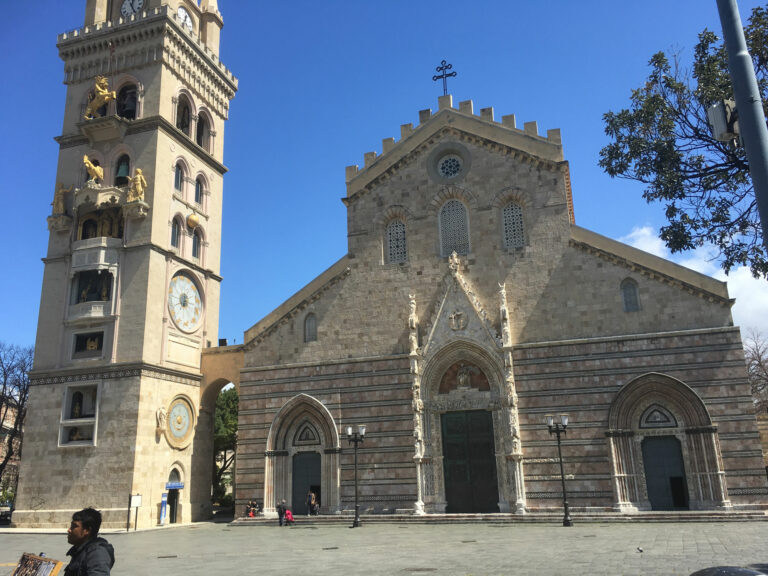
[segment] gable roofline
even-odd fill
[[[351,270],[349,266],[349,257],[346,255],[339,260],[286,300],[245,332],[243,348],[247,351],[251,349],[280,326],[295,317],[298,312],[317,299],[325,292],[349,274]]]
[[[538,135],[538,126],[536,122],[526,122],[523,129],[517,129],[515,115],[505,115],[500,122],[495,121],[493,108],[482,108],[479,116],[473,113],[473,102],[469,100],[460,102],[458,109],[453,108],[451,94],[439,98],[439,110],[433,116],[431,108],[419,112],[419,125],[414,128],[412,123],[401,125],[401,139],[397,142],[392,138],[382,139],[382,155],[368,151],[364,156],[364,165],[362,169],[358,165],[346,166],[347,197],[341,200],[347,205],[356,199],[357,195],[366,190],[378,179],[420,151],[441,130],[448,129],[465,138],[472,137],[491,145],[495,144],[515,151],[524,157],[555,165],[563,163],[561,135],[559,129],[547,130],[547,137]]]
[[[649,277],[686,290],[707,299],[730,307],[734,302],[728,295],[727,283],[698,272],[636,248],[575,225],[571,225],[571,245]]]

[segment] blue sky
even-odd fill
[[[497,117],[515,113],[518,123],[537,120],[540,132],[561,128],[566,160],[570,161],[576,220],[579,225],[663,256],[670,256],[654,237],[663,221],[662,207],[646,205],[637,184],[609,179],[597,165],[600,148],[607,143],[601,115],[626,106],[631,91],[646,79],[648,59],[658,50],[680,52],[683,62],[689,64],[698,33],[706,27],[720,32],[715,0],[620,2],[614,0],[490,1],[290,1],[218,0],[224,20],[221,59],[239,78],[240,90],[232,103],[225,138],[224,215],[220,336],[241,343],[244,331],[346,253],[344,166],[362,163],[365,151],[381,151],[381,139],[399,136],[401,123],[418,123],[419,109],[436,108],[442,85],[430,79],[442,59],[447,59],[459,75],[448,82],[455,103],[472,98],[476,110],[493,106]],[[48,231],[46,225],[54,190],[58,150],[53,138],[60,133],[65,99],[62,64],[56,52],[56,34],[82,26],[85,0],[26,0],[7,10],[0,48],[5,80],[0,99],[5,136],[0,157],[2,198],[5,216],[0,232],[6,271],[0,290],[5,305],[0,320],[0,341],[25,345],[34,341]],[[736,324],[768,330],[768,283],[751,279],[746,270],[734,270],[729,281]],[[702,252],[674,256],[675,261],[720,278],[717,266]],[[742,0],[739,5],[743,21],[759,2]]]

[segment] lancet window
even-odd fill
[[[405,223],[399,219],[395,219],[388,224],[386,230],[386,245],[387,263],[403,263],[407,262],[406,229]]]
[[[504,245],[505,249],[520,248],[524,247],[525,243],[523,216],[523,211],[521,205],[515,202],[510,202],[504,207],[502,212],[503,222]]]
[[[454,199],[449,201],[444,204],[439,213],[439,227],[441,247],[441,256],[448,256],[454,251],[458,254],[466,254],[470,251],[469,234],[469,229],[467,215],[467,210],[462,202]]]

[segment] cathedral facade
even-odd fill
[[[90,505],[102,510],[107,527],[120,527],[131,511],[141,527],[209,517],[213,455],[213,412],[218,391],[232,381],[240,397],[235,493],[238,512],[253,498],[271,515],[282,499],[297,513],[306,512],[306,495],[312,491],[326,515],[351,510],[355,499],[355,457],[345,430],[367,426],[358,456],[359,502],[364,513],[527,513],[561,508],[560,457],[545,420],[569,417],[562,448],[569,500],[574,511],[744,510],[768,508],[768,488],[738,328],[733,326],[726,284],[579,227],[559,129],[541,135],[534,121],[518,127],[515,119],[442,96],[435,111],[421,110],[418,125],[403,124],[400,139],[383,139],[381,154],[366,153],[364,166],[346,168],[347,254],[246,332],[241,346],[217,346],[219,299],[224,127],[238,82],[218,58],[222,18],[215,0],[86,0],[85,27],[58,36],[67,93],[47,253],[14,525],[61,528],[77,509]]]
[[[375,512],[455,513],[547,511],[563,506],[557,445],[546,424],[547,416],[570,419],[562,447],[570,503],[575,509],[615,511],[745,509],[766,507],[768,491],[738,328],[733,326],[726,284],[579,227],[559,130],[540,135],[535,121],[518,128],[513,115],[496,119],[492,108],[474,112],[471,100],[454,107],[450,94],[439,99],[438,111],[421,110],[419,126],[402,125],[400,140],[384,139],[381,154],[366,153],[364,168],[347,167],[348,254],[245,333],[240,381],[240,417],[237,474],[237,502],[258,497],[269,512],[283,498],[301,513],[308,490],[316,493],[326,514],[352,509],[354,500],[353,455],[344,430],[367,426],[359,457],[360,509]]]

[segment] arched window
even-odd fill
[[[210,128],[209,123],[202,113],[198,117],[196,132],[196,136],[195,140],[198,145],[204,149],[208,151],[208,147]]]
[[[201,179],[197,178],[195,182],[195,192],[194,199],[195,203],[199,205],[202,204],[203,192],[203,184]]]
[[[439,227],[441,247],[441,256],[448,256],[454,251],[458,254],[463,255],[468,253],[470,248],[469,243],[467,212],[463,203],[454,199],[445,203],[441,209],[439,215]]]
[[[124,154],[125,155],[120,156],[116,163],[114,186],[125,186],[129,184],[130,180],[130,160],[129,156]]]
[[[200,259],[202,241],[200,232],[196,229],[193,233],[192,238],[192,255],[193,259]]]
[[[180,163],[177,163],[175,170],[174,183],[174,189],[179,193],[183,193],[184,176],[185,178],[184,170]]]
[[[388,224],[386,230],[386,251],[388,263],[403,263],[407,262],[406,231],[405,223],[401,220],[395,219]]]
[[[94,218],[89,218],[83,222],[82,229],[81,238],[83,240],[97,237],[98,233],[98,223]]]
[[[178,100],[176,115],[176,127],[189,137],[190,134],[190,120],[191,116],[190,105],[185,97],[181,96]]]
[[[116,101],[116,107],[117,115],[125,119],[135,119],[137,114],[137,87],[133,84],[129,84],[122,87],[118,93]]]
[[[317,340],[317,324],[316,317],[314,313],[310,313],[306,315],[304,323],[304,342],[311,342]]]
[[[181,235],[181,227],[177,219],[172,220],[171,239],[171,246],[177,249],[180,247]]]
[[[627,278],[621,283],[620,287],[622,295],[624,310],[626,312],[634,312],[640,310],[639,298],[637,284],[634,280]]]
[[[522,206],[515,202],[510,202],[504,207],[502,212],[503,222],[504,245],[505,249],[520,248],[524,247],[525,243]]]

